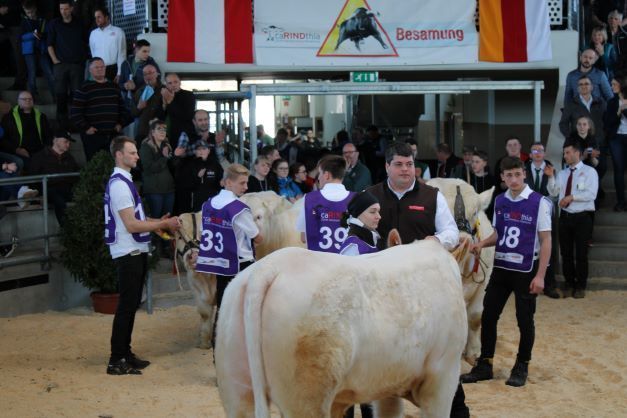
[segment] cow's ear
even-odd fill
[[[392,229],[389,233],[387,239],[387,246],[388,248],[400,245],[402,244],[401,238],[399,233],[397,229]]]
[[[495,187],[494,186],[487,190],[486,190],[480,194],[479,195],[479,206],[481,210],[485,211],[489,206],[491,202],[493,193]]]

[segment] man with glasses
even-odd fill
[[[348,191],[359,192],[364,190],[368,187],[372,185],[372,182],[370,170],[359,160],[359,153],[353,143],[346,143],[343,148],[343,156],[347,164],[347,168],[342,183]]]
[[[600,97],[595,97],[593,93],[593,83],[589,75],[582,75],[577,82],[577,95],[569,101],[564,103],[564,107],[559,125],[560,131],[566,139],[577,133],[577,120],[584,116],[591,118],[594,124],[595,139],[597,144],[601,143],[604,135],[603,124],[603,117],[606,107],[606,102]]]
[[[578,68],[568,73],[566,81],[566,86],[564,99],[564,103],[568,103],[573,100],[577,94],[578,81],[583,75],[587,75],[591,81],[593,86],[592,93],[593,96],[607,101],[611,99],[613,95],[609,82],[605,73],[593,67],[599,57],[594,49],[588,48],[581,52],[579,60],[580,64]]]

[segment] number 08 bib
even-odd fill
[[[354,194],[351,192],[344,200],[336,202],[327,200],[318,190],[305,195],[305,210],[306,228],[307,248],[311,250],[324,252],[339,253],[343,243],[347,236],[348,230],[340,225],[341,218]]]
[[[504,269],[525,272],[532,271],[534,261],[540,203],[543,197],[540,193],[532,192],[527,199],[514,202],[506,198],[504,194],[497,196],[495,203],[495,224],[498,237],[496,248],[494,265]]]
[[[239,271],[239,266],[238,247],[233,224],[235,218],[245,210],[250,210],[248,206],[237,199],[220,209],[212,208],[210,199],[202,205],[202,230],[197,263],[196,271],[204,273],[210,273],[218,275],[229,276],[236,275]]]

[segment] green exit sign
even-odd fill
[[[377,71],[361,71],[357,72],[350,72],[350,81],[357,83],[373,83],[378,81],[379,77]]]

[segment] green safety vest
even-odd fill
[[[17,105],[13,108],[12,113],[15,121],[19,136],[19,146],[23,145],[22,144],[23,136],[23,128],[20,114],[19,113],[19,106]],[[40,142],[43,144],[41,128],[41,112],[37,109],[33,107],[33,111],[35,115],[35,120]]]

